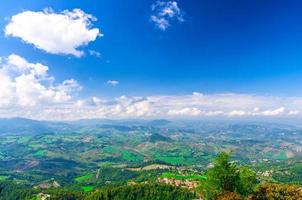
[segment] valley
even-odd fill
[[[76,125],[72,123],[36,122],[34,124],[27,122],[25,127],[20,127],[23,131],[8,133],[7,132],[0,134],[0,180],[11,181],[33,188],[45,189],[63,187],[76,187],[83,191],[91,191],[95,188],[115,184],[140,183],[145,181],[164,182],[170,182],[174,180],[190,181],[189,185],[199,181],[206,178],[205,173],[207,169],[211,168],[213,158],[221,151],[232,152],[232,158],[240,164],[249,166],[255,170],[261,179],[277,182],[301,184],[302,176],[301,148],[302,144],[302,129],[297,127],[277,124],[245,123],[226,123],[220,124],[164,121],[160,121],[128,122],[93,122]],[[37,124],[45,130],[49,129],[49,131],[35,132]]]

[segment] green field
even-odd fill
[[[88,192],[93,190],[94,188],[94,186],[82,186],[81,189],[82,187],[83,191]]]
[[[45,156],[46,152],[45,150],[39,150],[32,155],[36,157],[41,157]]]
[[[143,156],[136,153],[134,153],[126,149],[118,148],[110,146],[108,146],[103,149],[103,151],[106,153],[113,154],[117,154],[121,156],[123,160],[130,162],[139,163],[143,161]]]
[[[19,138],[18,141],[20,143],[25,143],[29,142],[29,141],[31,138],[27,136],[23,136]]]
[[[10,177],[8,176],[1,176],[0,174],[0,181],[6,180],[6,179]]]
[[[172,129],[138,126],[112,126],[105,127],[99,126],[75,127],[72,131],[67,127],[63,128],[56,132],[30,134],[22,135],[0,135],[0,167],[1,175],[0,180],[13,180],[19,183],[35,186],[52,179],[59,183],[62,187],[67,186],[71,183],[79,185],[78,187],[103,185],[112,183],[117,184],[123,183],[128,181],[143,182],[150,179],[155,180],[159,177],[166,177],[180,179],[189,179],[200,180],[205,179],[203,175],[217,152],[226,149],[234,148],[234,160],[242,164],[253,161],[253,167],[261,174],[267,170],[273,170],[274,172],[271,178],[275,181],[294,182],[301,183],[302,172],[299,164],[302,157],[294,150],[299,148],[299,142],[302,138],[302,130],[284,128],[275,129],[268,126],[256,126],[242,125],[208,128],[189,125],[186,129],[176,127]],[[143,170],[144,166],[155,165],[169,165],[171,168],[158,168]],[[285,156],[291,151],[293,155],[290,160]],[[94,178],[98,170],[100,171],[98,178]],[[290,143],[290,145],[280,147],[284,143]],[[227,131],[228,135],[220,134]],[[284,140],[284,133],[288,136]],[[292,162],[290,166],[288,161]]]
[[[285,160],[289,159],[287,158],[285,150],[281,150],[280,152],[279,150],[279,153],[274,155],[273,158],[277,160]]]
[[[94,177],[94,174],[92,173],[88,173],[90,174],[86,174],[86,175],[75,178],[75,181],[78,182],[83,182]]]

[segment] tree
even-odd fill
[[[256,177],[256,172],[247,167],[243,166],[241,168],[240,166],[239,173],[240,181],[237,188],[236,192],[245,196],[246,196],[253,193],[255,190],[256,186],[258,182],[257,178]]]
[[[204,184],[203,189],[203,193],[205,198],[210,200],[213,199],[217,199],[219,195],[237,193],[246,196],[252,193],[257,183],[256,173],[250,169],[246,167],[238,167],[235,162],[230,161],[230,153],[222,152],[214,159],[214,167],[207,172],[207,179]]]
[[[192,192],[186,189],[164,184],[138,184],[130,186],[129,185],[116,187],[104,188],[96,191],[87,196],[84,200],[120,200],[118,199],[127,200],[158,200],[162,199],[169,200],[187,200],[192,199],[196,196]]]
[[[236,165],[230,161],[230,154],[223,152],[222,152],[215,158],[214,163],[214,167],[208,171],[207,176],[208,178],[205,184],[204,193],[206,198],[209,199],[217,199],[218,195],[219,195],[226,192],[234,192],[236,188],[236,184],[238,183],[240,179],[239,172]]]

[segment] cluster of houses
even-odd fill
[[[198,185],[198,181],[184,180],[180,180],[172,178],[158,178],[158,182],[168,184],[177,186],[181,187],[185,187],[191,189],[193,189],[197,187]]]

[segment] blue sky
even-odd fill
[[[292,98],[299,98],[302,93],[300,88],[302,73],[301,63],[302,37],[302,18],[301,11],[302,5],[300,1],[256,0],[208,0],[192,1],[182,0],[172,1],[138,0],[121,1],[117,0],[103,1],[52,1],[48,0],[32,1],[24,1],[13,0],[0,2],[0,26],[2,31],[0,35],[0,56],[6,61],[11,54],[18,55],[30,63],[40,63],[48,67],[48,75],[56,80],[46,87],[51,89],[66,80],[73,79],[80,88],[68,95],[73,101],[55,106],[61,106],[97,97],[106,105],[119,105],[116,101],[125,95],[132,103],[137,101],[141,102],[150,97],[171,97],[184,98],[199,93],[217,99],[217,95],[235,95],[234,99],[241,95],[247,96],[255,101],[252,105],[246,103],[242,107],[230,106],[222,109],[220,103],[212,107],[198,104],[189,105],[183,104],[173,111],[194,112],[194,108],[202,112],[209,112],[220,111],[229,113],[233,111],[258,112],[253,110],[272,111],[282,108],[289,111],[298,113],[300,104],[294,104]],[[34,40],[26,42],[26,35],[18,23],[13,24],[12,17],[29,11],[47,16],[52,14],[63,16],[66,10],[72,11],[79,8],[83,13],[92,15],[97,21],[90,19],[91,23],[86,30],[97,29],[104,36],[99,35],[89,40],[86,45],[81,45],[77,49],[84,53],[80,56],[76,56],[63,50],[64,44],[59,41],[53,40],[57,46],[63,46],[60,50],[40,48]],[[31,108],[25,107],[23,112],[14,114],[34,118],[47,118],[48,115],[36,116]],[[270,98],[279,99],[268,105],[256,104],[259,98]],[[35,33],[35,27],[30,27],[30,34],[38,35],[46,24],[42,24]],[[53,102],[49,102],[39,109],[53,109]],[[170,24],[160,26],[152,16]],[[14,25],[10,33],[5,33],[6,27],[10,24]],[[162,14],[163,9],[171,8],[170,13]],[[7,108],[2,108],[2,116],[6,116]],[[105,116],[101,114],[87,117],[95,118]],[[174,109],[163,107],[166,113]],[[166,114],[151,114],[158,118]],[[92,50],[102,55],[91,55]],[[29,23],[24,16],[22,23]],[[238,112],[236,116],[240,116],[244,112]],[[150,116],[146,110],[145,117]],[[149,102],[148,107],[155,104]],[[20,90],[13,89],[13,93]]]

